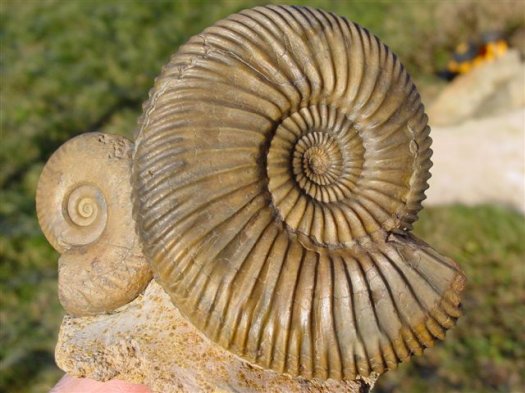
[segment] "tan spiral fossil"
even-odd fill
[[[86,133],[69,141],[55,152],[44,168],[38,184],[36,200],[38,218],[46,238],[61,255],[59,262],[59,298],[67,312],[74,315],[89,315],[112,311],[134,299],[145,287],[151,278],[151,271],[143,256],[139,240],[136,234],[130,206],[131,190],[130,178],[132,143],[125,138],[98,133]]]
[[[156,81],[140,123],[133,164],[134,209],[145,252],[158,279],[182,313],[207,336],[234,353],[265,368],[309,378],[351,379],[394,368],[398,363],[434,344],[460,315],[460,294],[465,280],[458,266],[409,234],[423,200],[431,165],[430,132],[417,89],[395,55],[373,35],[354,23],[330,13],[303,7],[269,6],[242,11],[216,23],[181,47]]]

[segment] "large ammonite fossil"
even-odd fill
[[[242,11],[219,22],[195,36],[176,53],[156,81],[141,117],[131,160],[133,215],[147,265],[182,314],[210,339],[252,363],[287,374],[309,378],[349,380],[395,368],[397,364],[441,339],[460,315],[460,295],[465,279],[458,266],[409,234],[423,200],[431,165],[430,131],[418,91],[396,56],[370,32],[334,14],[305,7],[269,6]],[[99,202],[96,232],[100,221],[124,220],[111,199],[122,197],[113,183],[113,194],[98,195],[96,181],[89,177],[73,190],[65,190],[63,195],[78,202],[53,202],[66,217],[63,222],[77,226],[92,225],[80,192]],[[119,258],[118,270],[129,283],[126,297],[112,304],[113,295],[104,296],[109,304],[87,306],[84,312],[109,312],[139,293],[151,278],[141,264]],[[119,232],[126,231],[125,250],[135,249],[132,225],[123,225]],[[104,270],[102,277],[117,295],[123,291]],[[46,230],[56,224],[46,213],[38,213]],[[48,191],[47,168],[39,190]],[[97,162],[107,176],[115,176],[102,161]],[[39,212],[50,209],[48,202],[39,203]],[[65,249],[56,234],[50,241]],[[88,136],[96,146],[101,136]],[[71,309],[79,314],[84,313],[75,304]],[[88,246],[75,242],[75,250]],[[113,247],[114,242],[103,241],[104,246]]]

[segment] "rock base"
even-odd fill
[[[142,296],[111,314],[91,317],[65,317],[61,327],[56,352],[56,360],[59,367],[72,376],[87,377],[102,381],[118,379],[145,384],[155,393],[234,392],[291,392],[368,393],[377,379],[377,375],[354,381],[320,381],[295,378],[251,365],[215,344],[205,337],[184,319],[160,286],[153,279]]]

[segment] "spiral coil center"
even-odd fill
[[[291,163],[295,180],[304,191],[315,198],[316,196],[310,192],[311,188],[317,186],[325,186],[334,183],[342,175],[343,159],[340,146],[335,136],[331,135],[330,131],[311,131],[302,137],[296,142],[292,156]]]
[[[81,198],[78,202],[76,208],[76,223],[81,226],[87,226],[91,224],[95,220],[98,210],[97,206],[96,201],[91,198]]]
[[[304,168],[306,173],[310,176],[311,174],[319,176],[325,175],[331,166],[330,159],[326,151],[322,148],[316,146],[307,150],[304,156]]]
[[[99,238],[106,226],[107,218],[107,206],[105,198],[102,192],[97,186],[90,184],[85,184],[75,187],[69,194],[65,202],[65,215],[71,226],[67,230],[69,244],[76,245],[88,244]]]
[[[268,157],[268,166],[269,190],[272,196],[272,202],[280,217],[291,229],[310,236],[311,221],[316,215],[312,213],[316,208],[320,211],[337,209],[336,205],[345,203],[356,195],[357,184],[363,168],[364,156],[364,147],[360,136],[347,116],[336,108],[323,105],[315,105],[300,110],[282,121],[272,139]],[[340,244],[336,234],[328,238],[315,238],[321,243]]]

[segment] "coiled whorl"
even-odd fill
[[[407,234],[421,207],[431,164],[429,129],[420,97],[406,72],[393,53],[369,32],[345,19],[323,11],[300,7],[272,6],[249,9],[218,22],[180,48],[157,79],[141,120],[134,158],[134,210],[145,251],[158,279],[182,313],[211,339],[252,362],[282,372],[314,378],[349,379],[395,367],[398,362],[432,344],[457,317],[462,279],[457,266]]]
[[[43,232],[49,242],[61,255],[59,261],[59,299],[67,313],[76,316],[94,315],[111,312],[135,299],[144,289],[152,278],[152,272],[142,253],[140,242],[135,230],[130,201],[131,197],[131,154],[134,145],[124,137],[95,132],[82,134],[66,142],[52,155],[44,167],[38,183],[36,195],[36,208],[39,222]]]

